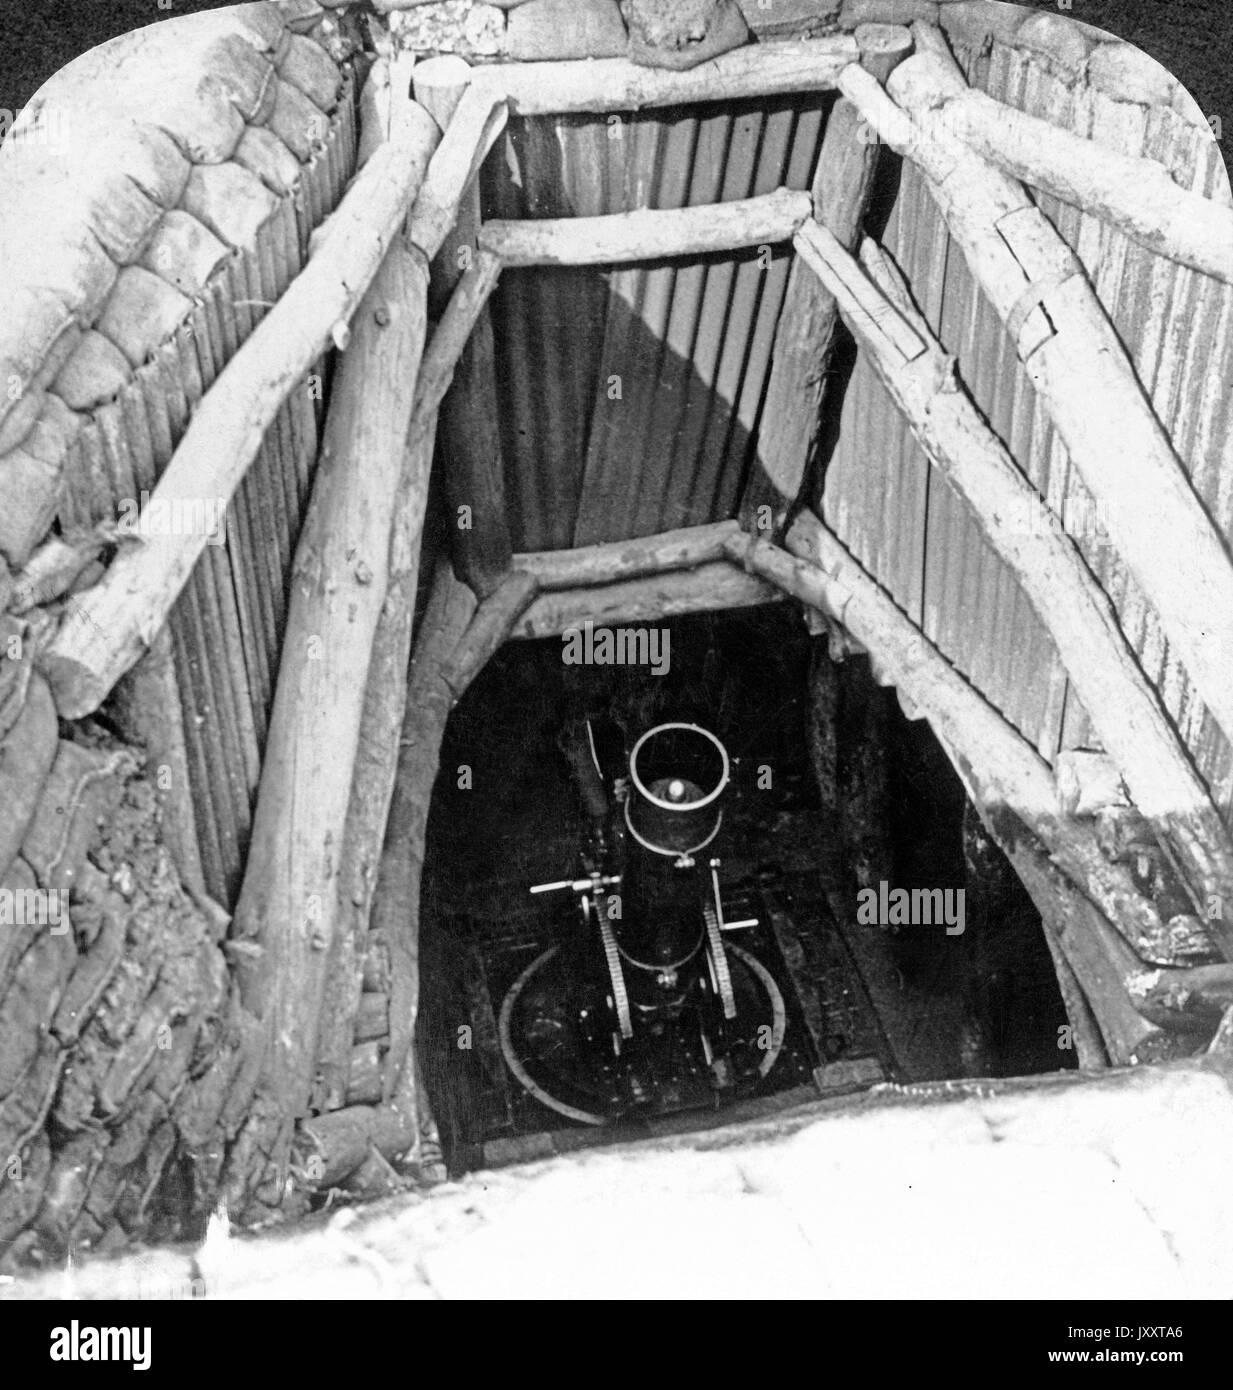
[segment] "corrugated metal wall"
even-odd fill
[[[613,269],[516,269],[505,273],[493,303],[507,493],[516,549],[560,548],[639,536],[732,515],[750,459],[789,265],[785,247],[768,256],[757,251]],[[804,98],[615,117],[516,120],[485,169],[484,214],[494,217],[584,216],[735,200],[785,187],[808,189],[817,157],[826,103]]]
[[[166,757],[174,747],[186,765],[170,772],[186,774],[204,886],[217,901],[230,906],[238,890],[249,834],[278,665],[294,549],[308,502],[321,408],[300,388],[284,403],[226,513],[226,544],[209,544],[174,607],[168,629],[173,671],[163,673],[159,694],[134,697],[135,735]],[[344,89],[322,149],[308,162],[294,194],[280,200],[275,215],[258,232],[255,253],[231,256],[176,334],[81,431],[64,466],[63,526],[84,527],[114,519],[118,504],[154,487],[182,437],[196,403],[306,262],[309,235],[341,198],[356,159],[356,113],[350,83]],[[170,788],[172,802],[186,793],[178,782]],[[134,678],[153,680],[143,665]]]
[[[1050,641],[1012,578],[981,539],[964,506],[931,470],[870,369],[858,363],[843,406],[840,439],[825,480],[823,513],[849,546],[962,671],[1048,759],[1061,748],[1092,746],[1086,715],[1073,695]],[[1227,815],[1230,806],[1231,753],[1167,650],[1154,617],[1098,527],[1083,524],[1094,515],[1090,500],[1048,422],[999,321],[978,290],[919,176],[906,167],[885,238],[977,403],[1043,495],[1079,519],[1073,531],[1089,564],[1113,600],[1126,632]],[[1204,502],[1226,538],[1233,539],[1233,451],[1229,398],[1233,375],[1233,290],[1151,254],[1103,222],[1041,195],[1038,203],[1079,255],[1111,315]],[[1024,51],[998,44],[986,55],[961,55],[972,83],[999,99],[1128,153],[1158,158],[1195,190],[1228,200],[1228,180],[1218,145],[1172,111],[1134,106],[1055,78]]]
[[[509,270],[493,302],[507,493],[517,549],[559,548],[636,536],[733,515],[753,452],[788,263],[779,249],[766,266],[752,253],[619,269]],[[935,475],[870,369],[858,362],[847,389],[820,504],[828,522],[911,616],[985,695],[1050,761],[1061,748],[1093,746],[1093,735],[1043,626],[946,483]],[[484,215],[506,217],[572,216],[683,206],[809,186],[830,99],[814,97],[626,117],[516,120],[485,170]],[[1082,259],[1111,314],[1204,501],[1226,537],[1233,538],[1233,292],[1138,247],[1108,225],[1042,196],[1039,203]],[[904,167],[884,237],[978,404],[1044,496],[1074,516],[1090,505],[998,319],[977,289],[920,178]],[[973,84],[1007,102],[1121,150],[1162,160],[1188,184],[1212,197],[1228,198],[1228,180],[1217,144],[1174,112],[1128,104],[1052,75],[1037,55],[996,43],[990,51],[959,55]],[[1233,753],[1197,701],[1133,583],[1099,531],[1080,523],[1076,537],[1227,815],[1233,803]]]

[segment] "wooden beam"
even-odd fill
[[[416,106],[405,137],[380,148],[360,171],[333,216],[315,254],[220,374],[193,413],[186,433],[153,493],[150,505],[170,503],[173,509],[204,497],[231,499],[280,407],[328,345],[337,326],[348,322],[372,282],[422,182],[439,134],[428,114]],[[76,720],[95,710],[123,674],[145,653],[187,580],[208,539],[201,535],[143,534],[141,543],[122,549],[103,579],[71,605],[43,660],[62,717]]]
[[[1158,698],[1139,668],[1111,605],[1077,550],[957,380],[953,362],[915,306],[909,290],[890,257],[870,239],[862,244],[862,267],[825,228],[810,225],[799,235],[803,254],[827,286],[874,369],[937,470],[970,508],[984,536],[1013,574],[1048,631],[1106,750],[1115,760],[1136,804],[1171,850],[1199,904],[1233,884],[1233,847],[1221,818]],[[1212,923],[1222,953],[1233,960],[1233,930],[1223,923]]]
[[[391,1031],[397,1033],[401,1067],[413,1037],[418,1001],[418,933],[419,893],[429,801],[436,776],[446,720],[453,705],[453,695],[440,673],[472,618],[477,604],[473,592],[455,576],[448,562],[438,564],[413,652],[403,723],[399,736],[393,792],[385,833],[372,912],[372,937],[384,944],[390,961]],[[397,1008],[409,1005],[409,1017],[397,1019]],[[388,1087],[393,1070],[385,1072]]]
[[[1233,1007],[1233,963],[1197,966],[1178,970],[1164,969],[1144,972],[1132,978],[1130,984],[1131,998],[1142,1015],[1159,1026],[1183,1033],[1198,1034],[1206,1040],[1213,1035],[1227,1010]]]
[[[321,1192],[336,1187],[358,1169],[374,1148],[387,1159],[396,1159],[415,1151],[422,1127],[423,1097],[412,1073],[393,1097],[383,1104],[349,1106],[304,1120],[298,1127],[295,1144],[300,1152],[297,1167],[303,1173],[309,1186]]]
[[[597,627],[617,623],[651,623],[686,614],[741,608],[779,601],[782,596],[776,588],[725,560],[704,564],[692,570],[648,575],[615,583],[543,593],[528,607],[511,635],[518,638],[552,638],[590,623]]]
[[[507,108],[488,91],[472,83],[457,101],[445,127],[438,156],[430,164],[414,206],[407,233],[430,261],[436,257],[453,227],[485,159],[506,126]]]
[[[1111,811],[1119,811],[1128,805],[1124,777],[1116,762],[1105,753],[1088,750],[1062,749],[1053,762],[1059,797],[1059,808],[1064,814],[1092,817]]]
[[[1075,886],[1040,849],[1012,837],[996,837],[1037,908],[1050,948],[1062,955],[1094,1017],[1110,1064],[1118,1067],[1171,1059],[1185,1052],[1173,1038],[1138,1010],[1129,990],[1142,964],[1100,911]]]
[[[793,554],[765,541],[744,535],[729,545],[731,557],[849,631],[869,651],[875,679],[894,686],[927,718],[979,807],[1000,822],[1008,816],[1027,827],[1144,959],[1169,959],[1173,941],[1155,906],[1141,895],[1126,871],[1106,858],[1090,826],[1058,815],[1056,786],[1047,764],[1016,730],[955,670],[811,511],[801,511],[785,537]]]
[[[1233,210],[1179,184],[1164,165],[1152,159],[1127,155],[994,99],[981,91],[939,91],[931,110],[972,150],[1007,174],[1088,213],[1107,219],[1142,247],[1233,285]]]
[[[821,427],[821,414],[839,314],[832,295],[798,258],[791,267],[783,308],[777,325],[765,403],[760,417],[755,460],[740,503],[740,519],[747,530],[778,536],[805,483],[807,470],[813,461]],[[880,151],[877,144],[862,138],[864,124],[854,105],[842,97],[829,112],[812,191],[812,216],[846,246],[854,246],[860,236]],[[878,76],[884,76],[912,50],[909,31],[872,25],[883,57]]]
[[[474,318],[471,333],[456,360],[451,388],[442,402],[437,434],[454,567],[459,577],[471,586],[481,601],[494,591],[510,568],[512,546],[507,512],[492,325],[486,304]],[[481,222],[478,183],[474,179],[460,201],[457,219],[433,261],[430,288],[432,301],[439,303],[452,292],[477,255],[488,254],[477,248]],[[473,70],[458,57],[444,55],[416,66],[414,88],[416,97],[443,127],[449,124],[468,90]]]
[[[944,744],[957,749],[980,770],[984,803],[1008,806],[1031,821],[1050,820],[1056,815],[1056,793],[1048,765],[926,639],[913,622],[900,611],[812,513],[803,512],[787,537],[794,554],[762,540],[743,535],[729,547],[732,558],[842,624],[868,650],[877,677],[901,690],[929,721]]]
[[[268,1041],[261,1079],[272,1103],[268,1117],[251,1121],[248,1151],[283,1166],[291,1122],[315,1105],[337,1103],[346,1078],[317,1075],[322,1032],[331,1056],[342,1040],[337,1035],[338,1000],[326,998],[328,986],[347,966],[351,941],[342,873],[347,824],[363,728],[367,683],[390,578],[392,513],[400,483],[427,323],[427,256],[408,235],[394,240],[355,321],[354,336],[339,368],[309,512],[297,551],[279,674],[246,870],[233,926],[234,940],[260,949],[241,956],[237,972],[242,1000],[261,1019]],[[467,141],[444,141],[437,152],[435,188],[452,188],[458,169],[472,166],[488,123],[466,121]],[[442,204],[435,196],[430,203],[430,229]],[[390,143],[373,154],[365,168],[376,166]],[[263,1172],[246,1176],[255,1186]],[[421,110],[405,97],[407,110]]]
[[[389,753],[396,746],[406,713],[409,669],[423,532],[436,427],[436,413],[473,323],[496,283],[500,265],[493,257],[481,257],[459,282],[422,358],[393,512],[389,552],[389,578],[372,648],[339,873],[340,928],[327,986],[318,1062],[321,1107],[332,1110],[344,1104],[357,1011],[360,1007],[365,951],[382,849],[395,786],[398,762]]]
[[[833,296],[838,295],[839,308],[860,342],[877,344],[884,356],[901,364],[915,362],[927,356],[932,338],[921,333],[854,264],[851,253],[824,227],[811,220],[803,226],[794,240],[794,247],[802,262]]]
[[[452,384],[456,368],[498,282],[501,270],[499,258],[480,251],[471,265],[455,284],[448,304],[433,334],[425,353],[417,386],[415,406],[408,434],[408,447],[412,446],[418,436],[428,432],[432,421]]]
[[[1054,782],[1044,761],[945,660],[811,513],[803,512],[789,533],[789,543],[811,558],[803,563],[770,543],[744,536],[732,544],[732,553],[810,605],[830,613],[869,647],[876,677],[904,692],[928,719],[991,835],[1005,852],[1041,912],[1051,946],[1060,950],[1087,998],[1112,1058],[1124,1064],[1172,1054],[1168,1040],[1140,1017],[1129,999],[1128,981],[1142,962],[1127,943],[1139,933],[1148,906],[1104,859],[1089,830],[1057,815]]]
[[[671,571],[690,569],[705,563],[726,558],[725,545],[741,531],[737,521],[727,521],[669,531],[648,537],[565,550],[521,553],[514,556],[514,568],[534,575],[542,591],[582,588]]]
[[[393,245],[356,318],[354,336],[338,372],[311,504],[296,554],[278,679],[243,885],[234,918],[233,938],[261,947],[260,957],[237,968],[243,1002],[261,1019],[270,1039],[264,1069],[269,1088],[292,1117],[309,1107],[327,973],[339,918],[338,885],[340,827],[345,823],[363,710],[364,682],[386,586],[389,520],[411,408],[407,384],[415,379],[425,335],[427,268],[422,256],[400,241]]]
[[[446,724],[453,706],[501,643],[537,591],[532,575],[513,574],[477,609],[472,592],[446,566],[438,572],[414,655],[397,769],[373,915],[373,928],[386,943],[391,953],[390,1009],[390,1045],[386,1060],[384,1095],[395,1095],[407,1072],[418,1006],[420,891],[428,816]]]
[[[431,259],[456,216],[457,202],[504,123],[504,108],[470,88],[435,155],[437,128],[426,112],[413,103],[395,128],[400,134],[369,158],[336,210],[318,231],[308,264],[229,363],[195,411],[186,434],[153,493],[150,505],[176,509],[204,497],[231,499],[284,399],[349,319],[374,276],[414,196],[407,236]],[[62,717],[81,718],[98,707],[119,676],[139,659],[166,618],[206,543],[205,534],[170,535],[158,530],[118,556],[103,579],[72,606],[43,656]]]
[[[845,34],[818,39],[742,47],[687,71],[645,68],[623,58],[572,61],[496,64],[479,69],[476,80],[508,103],[512,112],[521,116],[588,112],[606,114],[617,111],[830,90],[842,68],[859,58],[857,43]]]
[[[788,240],[811,213],[812,201],[807,193],[781,188],[771,193],[730,202],[664,210],[644,209],[624,213],[587,217],[513,221],[489,219],[479,230],[479,246],[501,258],[507,267],[542,265],[595,265],[656,260],[734,250]]]
[[[959,142],[933,110],[940,98],[967,88],[953,60],[934,52],[918,53],[897,68],[887,84],[901,106],[855,64],[841,73],[840,86],[884,139],[919,166],[976,279],[1008,328],[1028,375],[1089,491],[1116,519],[1115,542],[1217,724],[1233,739],[1233,565],[1155,414],[1116,331],[1076,258],[1023,188]]]

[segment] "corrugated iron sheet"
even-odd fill
[[[491,307],[497,351],[507,497],[517,549],[549,549],[623,539],[733,515],[750,462],[789,265],[786,247],[745,252],[606,269],[526,269],[506,271]],[[484,215],[523,218],[592,215],[699,205],[811,185],[828,100],[805,97],[717,108],[710,106],[619,117],[515,120],[484,173]]]
[[[548,549],[616,540],[731,516],[750,465],[789,264],[782,248],[769,258],[749,253],[603,269],[525,269],[506,272],[493,302],[507,495],[516,549]],[[837,441],[827,464],[821,507],[841,538],[975,686],[1051,761],[1062,748],[1094,746],[1093,734],[1044,626],[946,482],[935,475],[873,373],[859,358],[842,401]],[[484,215],[516,218],[588,215],[724,201],[811,182],[830,99],[802,98],[616,117],[515,120],[484,173]],[[1039,204],[1079,255],[1122,335],[1203,501],[1226,537],[1233,536],[1233,292],[1145,250],[1103,222],[1041,195]],[[904,166],[883,236],[980,408],[1039,490],[1054,506],[1090,505],[997,317],[973,281],[919,175]],[[991,50],[960,55],[972,82],[1001,100],[1124,151],[1160,159],[1191,187],[1227,199],[1227,175],[1216,143],[1173,111],[1144,109],[1062,81],[1026,51],[995,43]],[[1151,612],[1103,536],[1077,535],[1089,565],[1110,594],[1128,636],[1226,814],[1233,803],[1233,755],[1172,658]]]
[[[135,736],[146,737],[142,722],[175,725],[170,742],[182,749],[189,786],[171,785],[168,796],[190,798],[204,885],[213,898],[230,907],[238,890],[249,835],[284,626],[287,586],[317,451],[317,409],[306,390],[298,388],[283,406],[226,513],[226,544],[208,546],[172,611],[170,627],[174,670],[162,692],[172,709],[144,709],[134,701]],[[93,413],[65,462],[61,525],[80,528],[115,519],[119,503],[152,488],[169,462],[202,395],[301,268],[314,222],[337,203],[354,168],[356,149],[355,108],[348,84],[322,149],[306,167],[295,197],[281,200],[276,215],[260,230],[255,256],[233,257],[204,293],[189,319],[114,400]]]
[[[900,604],[981,691],[1050,760],[1063,747],[1093,746],[1093,735],[1047,635],[1016,582],[980,537],[964,506],[930,468],[872,372],[859,361],[843,403],[839,439],[827,471],[822,504],[827,519]],[[1119,331],[1199,494],[1227,541],[1233,537],[1233,439],[1229,404],[1233,375],[1233,291],[1142,249],[1104,222],[1041,195],[1038,203],[1079,255]],[[1055,506],[1091,505],[997,318],[949,238],[920,176],[906,167],[884,237],[980,408],[1041,493]],[[1021,50],[995,43],[990,53],[965,55],[969,79],[999,99],[1128,153],[1158,158],[1193,188],[1227,201],[1229,183],[1217,145],[1173,111],[1143,109],[1061,81]],[[1112,599],[1126,633],[1227,816],[1233,796],[1233,758],[1163,640],[1155,618],[1104,537],[1079,529],[1076,537],[1090,566]]]

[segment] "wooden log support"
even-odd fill
[[[859,344],[933,464],[972,511],[983,534],[1014,575],[1048,631],[1107,752],[1112,756],[1138,807],[1173,854],[1199,905],[1233,887],[1233,848],[1223,822],[1158,699],[1140,669],[1107,598],[1056,519],[987,424],[954,374],[954,365],[911,300],[910,291],[886,252],[866,239],[859,264],[827,230],[811,223],[797,239],[801,254],[831,291]],[[1211,924],[1221,952],[1233,960],[1233,931],[1222,921]]]
[[[224,369],[195,410],[180,445],[154,491],[150,505],[170,505],[169,514],[204,497],[231,499],[284,400],[329,345],[336,326],[349,321],[375,276],[419,188],[439,134],[428,113],[416,108],[404,137],[383,147],[361,170],[335,212],[315,254]],[[166,534],[166,528],[158,528],[118,555],[103,580],[73,603],[42,660],[62,718],[80,718],[96,709],[121,675],[142,656],[165,621],[206,543],[207,534]]]
[[[652,209],[589,217],[516,221],[488,220],[479,231],[479,246],[500,257],[507,267],[542,265],[598,265],[648,261],[734,250],[789,240],[813,209],[809,194],[781,188],[772,193],[724,203],[658,210]]]
[[[810,558],[803,562],[770,543],[744,536],[730,546],[731,553],[808,604],[828,612],[875,652],[879,676],[904,691],[929,721],[987,826],[1030,891],[1051,936],[1084,990],[1112,1059],[1125,1063],[1171,1055],[1169,1045],[1137,1013],[1129,999],[1129,981],[1143,963],[1130,946],[1154,911],[1103,857],[1088,830],[1057,815],[1053,779],[1045,762],[961,676],[863,571],[817,519],[805,511],[789,531],[789,542]]]
[[[437,435],[442,457],[444,492],[450,520],[451,551],[456,573],[483,599],[493,592],[510,566],[512,548],[507,513],[496,384],[495,351],[491,320],[485,305],[474,319],[472,330],[455,363],[452,386],[442,403]],[[479,193],[474,181],[459,203],[459,216],[432,264],[431,304],[443,303],[479,252],[480,218]],[[471,81],[471,68],[459,58],[446,56],[428,60],[416,68],[414,86],[416,97],[443,127],[451,120]]]
[[[741,532],[737,521],[726,521],[671,531],[647,537],[567,550],[521,553],[514,556],[514,568],[534,575],[542,592],[615,583],[623,580],[687,569],[726,558],[726,543]]]
[[[391,1046],[398,1051],[384,1073],[383,1094],[394,1095],[392,1080],[407,1058],[413,1038],[418,1005],[418,963],[419,895],[429,803],[438,768],[441,744],[453,697],[440,674],[475,612],[475,596],[446,563],[438,565],[413,653],[395,766],[372,907],[371,935],[384,949],[390,965],[386,986],[390,999]]]
[[[499,258],[480,251],[471,266],[458,281],[425,353],[416,393],[416,401],[408,436],[408,450],[435,428],[433,423],[441,404],[453,381],[456,367],[498,282],[501,266]]]
[[[437,431],[452,553],[458,574],[482,600],[494,592],[511,566],[512,547],[505,496],[504,468],[496,387],[492,328],[486,316],[481,319],[456,365],[452,386],[442,403]]]
[[[1123,776],[1116,762],[1106,754],[1087,750],[1061,750],[1054,763],[1059,799],[1059,810],[1066,815],[1078,815],[1091,818],[1103,813],[1120,810],[1128,805]]]
[[[843,625],[871,654],[877,676],[904,692],[930,723],[945,746],[957,749],[981,772],[982,804],[1009,807],[1031,824],[1049,821],[1056,813],[1056,793],[1048,765],[962,677],[857,564],[828,529],[811,512],[803,512],[787,535],[793,554],[767,542],[743,535],[728,547],[733,559]]]
[[[401,1160],[404,1171],[409,1164],[422,1185],[443,1181],[446,1176],[436,1128],[424,1087],[420,1068],[413,1058],[392,1098],[379,1104],[357,1104],[305,1121],[297,1132],[298,1168],[307,1185],[323,1192],[346,1181],[348,1188],[373,1196],[388,1188],[390,1172],[383,1160]]]
[[[408,234],[430,261],[437,256],[458,218],[483,162],[506,125],[507,109],[492,92],[472,83],[458,100],[446,125],[438,154],[429,167],[416,200]]]
[[[308,519],[301,538],[247,869],[236,914],[235,937],[262,948],[238,970],[242,995],[271,1037],[263,1079],[273,1116],[248,1142],[282,1168],[292,1120],[345,1094],[345,1077],[317,1073],[324,1024],[331,1020],[324,1042],[338,1044],[337,1001],[327,1001],[327,983],[354,978],[354,946],[342,904],[352,886],[342,875],[347,825],[365,711],[367,682],[390,577],[392,513],[401,479],[427,320],[428,253],[443,237],[443,220],[461,196],[500,124],[489,102],[464,100],[423,181],[424,209],[418,197],[403,236],[394,242],[355,323],[355,336],[339,371]],[[372,155],[364,171],[379,163],[386,149],[406,144],[394,139]],[[343,1001],[342,1012],[359,1002],[356,989]]]
[[[574,113],[601,113],[704,102],[831,90],[844,67],[859,59],[859,48],[851,36],[839,35],[817,39],[742,47],[688,71],[643,68],[624,58],[577,61],[498,64],[478,70],[475,81],[508,102],[511,112],[523,116]]]
[[[1143,1017],[1164,1028],[1183,1033],[1201,1035],[1205,1040],[1213,1035],[1225,1014],[1233,1005],[1233,965],[1225,963],[1174,970],[1164,969],[1141,973],[1130,980],[1130,993],[1136,1007]]]
[[[387,582],[390,518],[412,406],[408,385],[417,374],[426,328],[427,263],[401,239],[392,246],[356,321],[354,335],[338,371],[310,508],[297,551],[280,665],[244,882],[235,914],[234,936],[263,948],[259,961],[238,968],[242,1000],[266,1025],[272,1042],[266,1068],[270,1087],[292,1116],[304,1112],[312,1088],[328,965],[336,948],[339,907],[340,828],[346,822],[363,713],[365,682]]]
[[[1144,248],[1233,285],[1233,210],[1180,185],[1159,161],[1127,155],[970,89],[938,92],[933,110],[968,147],[1009,175],[1090,214],[1105,218]]]
[[[152,495],[150,505],[176,510],[206,497],[230,500],[258,450],[266,429],[296,384],[347,323],[373,279],[414,198],[407,236],[431,260],[457,215],[458,203],[506,121],[500,99],[470,88],[437,149],[437,125],[418,104],[408,103],[407,113],[392,124],[397,135],[368,159],[335,211],[317,231],[308,264],[228,364],[195,411],[185,435]],[[153,534],[117,557],[104,579],[72,606],[42,659],[62,718],[81,718],[98,707],[120,675],[138,661],[165,620],[207,542],[205,532],[188,535]]]
[[[619,582],[543,593],[530,604],[512,634],[520,638],[545,638],[584,628],[587,622],[597,627],[619,623],[651,623],[686,614],[741,608],[779,601],[782,597],[778,589],[724,559],[679,572],[656,573]]]
[[[798,259],[793,263],[774,342],[770,375],[759,427],[755,461],[740,504],[740,519],[745,529],[777,538],[800,493],[815,453],[821,425],[821,412],[838,319],[834,297]],[[862,138],[863,122],[855,107],[843,97],[831,109],[822,143],[812,191],[812,216],[845,246],[853,249],[859,239],[877,164],[879,146]],[[879,54],[877,77],[884,78],[913,48],[908,30],[889,26],[868,26],[857,35],[868,63]]]
[[[430,802],[448,715],[469,684],[499,646],[537,590],[530,574],[513,574],[477,609],[472,591],[447,566],[438,572],[414,654],[394,789],[373,912],[373,930],[386,942],[391,954],[390,1011],[390,1046],[384,1068],[384,1096],[394,1096],[408,1071],[418,1005],[419,901]]]
[[[1139,955],[1148,960],[1171,959],[1172,938],[1154,905],[1140,894],[1126,870],[1106,858],[1090,826],[1058,815],[1056,785],[1046,762],[950,664],[856,562],[837,539],[812,512],[802,511],[788,530],[786,541],[793,554],[765,541],[743,535],[728,545],[732,558],[846,629],[870,652],[878,681],[895,686],[927,718],[968,788],[973,804],[983,808],[999,826],[1008,815],[1014,818],[1008,834],[1023,834],[1023,827],[1045,846],[1054,861],[1120,930]]]
[[[389,556],[389,579],[373,645],[346,826],[340,878],[341,927],[327,987],[318,1068],[321,1077],[320,1100],[325,1109],[335,1109],[345,1101],[350,1050],[355,1037],[363,975],[363,959],[382,848],[397,772],[397,760],[389,755],[397,743],[406,712],[409,668],[421,552],[438,408],[448,388],[454,368],[476,318],[496,284],[500,262],[482,255],[458,284],[423,356],[393,512]]]
[[[306,1120],[299,1127],[296,1144],[303,1152],[299,1167],[308,1185],[323,1190],[336,1186],[355,1171],[373,1148],[388,1159],[396,1159],[415,1148],[420,1130],[420,1098],[415,1085],[409,1085],[388,1102],[378,1105],[354,1105]]]
[[[1010,331],[1017,351],[1074,464],[1095,499],[1116,519],[1114,541],[1214,718],[1226,735],[1233,738],[1233,565],[1156,416],[1112,323],[1088,282],[1079,261],[1021,186],[958,141],[934,109],[946,95],[968,90],[959,69],[929,41],[936,51],[916,53],[893,72],[887,86],[900,105],[855,63],[841,74],[840,86],[885,140],[920,167],[977,281]]]
[[[1167,1032],[1140,1013],[1130,993],[1142,964],[1104,916],[1040,850],[1009,837],[996,837],[1038,910],[1050,948],[1062,956],[1093,1015],[1110,1065],[1123,1066],[1171,1059],[1184,1051]]]
[[[1100,1025],[1072,967],[1060,944],[1057,931],[1045,926],[1042,917],[1042,930],[1053,962],[1060,995],[1072,1033],[1071,1037],[1080,1069],[1096,1071],[1109,1067],[1109,1057]]]

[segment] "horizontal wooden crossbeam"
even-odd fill
[[[741,47],[686,71],[642,67],[624,58],[496,64],[478,70],[474,80],[507,102],[512,113],[521,116],[573,113],[610,113],[643,108],[831,90],[840,71],[861,56],[856,40],[848,34],[817,39]]]
[[[565,550],[521,553],[514,557],[514,568],[532,574],[543,591],[558,590],[608,584],[644,576],[693,568],[702,564],[726,558],[725,547],[730,538],[740,533],[739,524],[733,520],[675,530],[645,537]]]
[[[729,610],[782,601],[781,590],[724,559],[684,571],[659,573],[612,583],[541,593],[523,613],[511,636],[521,638],[552,638],[590,623],[596,627],[620,623],[652,623],[687,614]]]
[[[606,264],[652,260],[740,249],[789,240],[813,210],[810,194],[781,188],[773,193],[731,202],[662,210],[642,209],[626,213],[589,217],[514,221],[490,219],[479,230],[479,246],[485,251],[498,256],[505,266]]]

